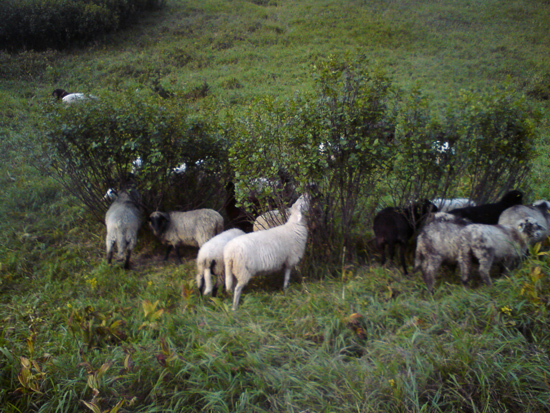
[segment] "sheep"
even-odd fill
[[[438,212],[433,215],[431,220],[425,225],[418,235],[415,256],[415,263],[413,272],[421,270],[423,279],[430,293],[433,293],[433,287],[436,272],[443,263],[451,264],[456,263],[458,259],[459,242],[459,235],[462,229],[467,225],[471,224],[471,221],[465,219],[445,212]]]
[[[509,268],[519,260],[526,250],[531,239],[539,238],[543,228],[531,216],[518,222],[515,226],[507,225],[496,225],[474,224],[466,226],[460,231],[459,240],[458,263],[460,268],[462,284],[466,284],[470,276],[473,256],[479,261],[479,272],[482,279],[489,287],[492,283],[489,273],[493,263],[499,263]]]
[[[547,205],[543,203],[540,203],[536,206],[517,205],[507,209],[500,215],[498,223],[500,225],[515,225],[520,221],[531,216],[540,225],[542,229],[540,236],[541,237],[530,239],[531,245],[544,240],[550,235],[550,215],[548,211]]]
[[[376,244],[382,255],[381,264],[384,265],[386,261],[385,250],[387,244],[390,259],[393,259],[394,248],[397,243],[400,247],[400,258],[404,273],[408,275],[405,259],[405,254],[408,242],[423,218],[430,212],[437,212],[437,207],[427,200],[422,203],[415,203],[405,208],[386,207],[375,216],[373,224],[373,230],[375,234]]]
[[[69,104],[90,99],[97,99],[97,97],[92,95],[88,95],[83,93],[69,93],[62,89],[55,89],[52,94],[55,98]]]
[[[538,200],[533,203],[533,206],[538,206],[543,205],[548,209],[550,210],[550,202],[546,200]]]
[[[261,231],[246,234],[229,241],[224,248],[224,255],[226,290],[234,292],[232,310],[237,310],[242,290],[254,275],[260,274],[271,273],[284,269],[284,277],[283,290],[288,287],[292,268],[296,266],[304,255],[308,234],[304,212],[309,204],[309,197],[301,197],[290,207],[290,215],[287,222],[283,225]],[[235,279],[237,283],[234,288]]]
[[[124,256],[124,269],[130,268],[130,257],[137,241],[137,234],[142,222],[142,215],[138,205],[139,201],[139,194],[134,190],[130,191],[122,191],[117,197],[106,212],[105,221],[107,233],[106,234],[106,253],[107,263],[110,264],[112,259],[114,244],[116,243],[119,256]]]
[[[217,211],[210,209],[200,209],[184,212],[176,211],[164,212],[156,211],[151,214],[149,218],[149,224],[154,234],[163,244],[167,245],[167,250],[164,259],[165,262],[168,258],[171,250],[174,248],[178,263],[182,263],[178,250],[178,246],[183,246],[200,247],[210,239],[223,231],[224,224],[223,218]]]
[[[203,295],[215,294],[215,288],[225,282],[224,275],[224,266],[223,251],[226,244],[232,239],[245,234],[244,231],[237,228],[232,228],[217,235],[206,242],[202,246],[199,250],[197,258],[197,268],[198,272],[196,277],[197,285]],[[212,286],[212,273],[217,277],[216,286]]]
[[[476,206],[476,204],[473,200],[466,198],[455,198],[451,199],[437,198],[430,201],[437,207],[439,212],[448,212],[455,209],[472,206]]]
[[[514,190],[505,194],[499,202],[494,203],[455,209],[449,211],[451,214],[466,218],[477,224],[496,225],[500,215],[504,210],[515,205],[521,204],[523,195],[519,190]]]

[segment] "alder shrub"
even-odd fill
[[[247,197],[259,177],[274,182],[281,182],[280,176],[292,177],[291,182],[284,185],[264,186],[259,196],[263,200],[274,198],[280,200],[274,204],[288,206],[293,199],[280,199],[288,192],[287,187],[293,184],[297,195],[305,191],[311,192],[314,200],[310,217],[312,232],[310,238],[316,249],[316,255],[331,260],[335,249],[351,251],[353,232],[349,229],[355,227],[362,218],[362,214],[373,206],[365,201],[376,194],[376,182],[382,178],[384,161],[389,156],[386,143],[393,131],[387,119],[387,104],[390,93],[390,82],[383,73],[367,70],[362,59],[347,58],[342,61],[333,58],[318,64],[316,71],[316,89],[314,93],[299,95],[283,102],[269,97],[257,100],[236,123],[235,141],[230,150],[230,161],[236,177],[237,198],[246,205]],[[272,204],[264,201],[263,210],[272,208]]]
[[[157,98],[143,96],[138,93],[116,94],[69,105],[58,102],[51,104],[46,108],[45,141],[44,153],[47,160],[44,167],[90,209],[99,220],[103,221],[104,214],[111,201],[104,197],[109,188],[120,190],[132,185],[140,191],[144,209],[150,211],[157,209],[193,209],[206,205],[219,207],[223,186],[218,182],[226,166],[226,144],[214,133],[210,123],[182,105]]]
[[[95,40],[101,36],[121,28],[132,20],[138,13],[162,8],[166,0],[74,0],[70,1],[60,0],[3,0],[0,4],[0,49],[15,51],[25,49],[44,50],[49,48],[60,49],[68,47],[72,45]]]
[[[448,105],[445,126],[446,133],[456,137],[456,156],[464,166],[463,182],[467,184],[469,196],[479,203],[494,201],[502,195],[505,191],[516,188],[528,189],[532,163],[535,158],[537,146],[541,143],[536,129],[541,119],[540,113],[530,107],[524,97],[519,95],[509,88],[505,87],[485,94],[463,91]]]
[[[227,132],[232,143],[229,160],[234,173],[237,198],[254,216],[268,209],[288,207],[299,194],[309,190],[315,198],[310,217],[311,222],[310,247],[314,249],[316,258],[326,262],[339,260],[345,250],[348,257],[356,252],[358,242],[370,230],[375,213],[386,205],[403,206],[412,201],[440,197],[469,196],[480,203],[495,200],[506,190],[525,186],[534,154],[536,139],[536,116],[530,112],[523,99],[506,90],[484,95],[462,92],[443,114],[436,115],[420,92],[415,90],[406,94],[393,87],[389,79],[382,71],[370,68],[364,58],[344,56],[318,63],[315,69],[315,92],[308,94],[298,94],[291,99],[281,100],[271,97],[258,99],[233,121],[233,129]],[[259,199],[259,208],[250,202],[250,193]],[[440,150],[447,142],[448,150]]]

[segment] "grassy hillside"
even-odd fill
[[[548,310],[550,260],[535,248],[519,269],[487,288],[476,280],[465,289],[452,269],[442,271],[433,297],[428,294],[419,275],[405,277],[396,267],[380,268],[374,256],[363,254],[363,262],[344,262],[338,267],[327,267],[320,258],[315,266],[296,271],[288,291],[282,293],[280,274],[255,280],[245,289],[238,312],[231,312],[229,295],[204,300],[196,295],[194,253],[189,251],[184,265],[161,262],[161,249],[143,227],[132,271],[104,264],[104,227],[53,179],[33,166],[41,159],[43,110],[54,88],[101,94],[139,89],[152,95],[167,93],[198,110],[238,111],[260,95],[287,97],[312,89],[312,67],[321,59],[346,52],[366,54],[375,66],[383,68],[404,93],[418,87],[436,112],[461,89],[488,91],[507,84],[524,94],[532,107],[542,111],[540,156],[533,173],[532,197],[548,199],[547,118],[550,89],[550,5],[545,1],[410,1],[170,0],[165,9],[143,17],[140,23],[78,50],[0,54],[0,332],[0,410],[7,412],[93,411],[164,412],[200,411],[315,412],[546,411],[550,408]]]

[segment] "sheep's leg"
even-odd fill
[[[381,265],[384,265],[386,261],[385,250],[385,245],[383,242],[379,242],[378,244],[378,248],[381,254]]]
[[[400,244],[400,256],[401,264],[403,268],[405,276],[406,275],[408,275],[405,258],[406,248],[407,247],[406,244]]]
[[[168,245],[166,251],[164,258],[164,261],[167,261],[170,253],[173,247],[172,245]]]
[[[225,285],[226,291],[231,292],[233,289],[234,281],[234,277],[232,273],[232,264],[230,260],[226,260],[224,264],[225,266]]]
[[[196,279],[197,287],[200,295],[204,295],[204,277],[202,273],[198,273],[200,274],[197,274]]]
[[[426,263],[426,264],[422,266],[422,273],[424,281],[430,293],[433,293],[433,287],[435,280],[435,275],[442,262],[441,258],[435,258],[431,257]]]
[[[108,264],[111,264],[113,255],[115,241],[113,240],[108,240],[106,243],[106,259]]]
[[[207,267],[204,272],[204,295],[208,295],[211,294],[213,289],[212,284],[212,277],[211,268]]]
[[[458,261],[461,274],[461,281],[464,286],[468,282],[471,271],[471,267],[472,261],[470,252],[470,248],[463,248],[459,253]]]
[[[125,259],[123,268],[125,269],[129,269],[130,267],[130,259],[132,251],[133,250],[127,249],[125,256]]]
[[[283,289],[286,290],[288,286],[290,278],[291,273],[291,269],[285,267],[284,272],[284,280]]]
[[[238,307],[238,306],[243,287],[244,289],[244,284],[238,282],[234,292],[233,303],[232,310],[235,311]]]
[[[174,250],[176,255],[176,257],[178,264],[182,264],[182,260],[177,247],[178,246],[174,246]]]
[[[492,255],[487,254],[483,254],[485,255],[479,258],[479,269],[480,275],[482,279],[487,286],[491,286],[492,285],[492,281],[490,277],[490,270],[494,259]]]

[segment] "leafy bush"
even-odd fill
[[[129,185],[136,185],[141,194],[145,209],[153,210],[159,207],[193,209],[211,201],[215,204],[220,199],[219,194],[218,176],[225,168],[226,150],[223,141],[216,138],[209,123],[189,113],[187,109],[174,103],[163,101],[161,106],[154,98],[146,98],[137,94],[115,95],[71,105],[51,104],[46,111],[47,117],[45,126],[47,162],[48,170],[72,193],[78,198],[101,220],[109,202],[104,196],[109,188],[122,189]]]
[[[0,49],[13,51],[23,49],[43,50],[49,48],[65,48],[76,42],[86,42],[94,39],[109,32],[117,30],[129,23],[134,16],[141,12],[164,7],[164,0],[81,0],[75,1],[53,0],[6,0],[0,4]]]
[[[523,99],[508,89],[485,95],[464,92],[453,102],[443,116],[437,116],[431,111],[425,98],[417,90],[403,97],[382,72],[369,68],[363,58],[346,56],[342,58],[330,58],[316,66],[314,94],[302,95],[283,101],[268,97],[258,100],[235,123],[232,140],[236,141],[230,150],[230,161],[235,173],[238,199],[252,212],[249,199],[251,192],[262,200],[261,210],[286,207],[296,198],[289,197],[289,187],[301,192],[314,189],[317,202],[311,217],[314,221],[311,246],[317,256],[338,258],[343,250],[353,253],[356,247],[355,238],[362,237],[376,211],[386,203],[402,206],[413,200],[445,196],[467,195],[481,203],[495,199],[508,189],[521,187],[528,175],[535,151],[537,115],[531,112]],[[271,183],[258,188],[258,178]]]

